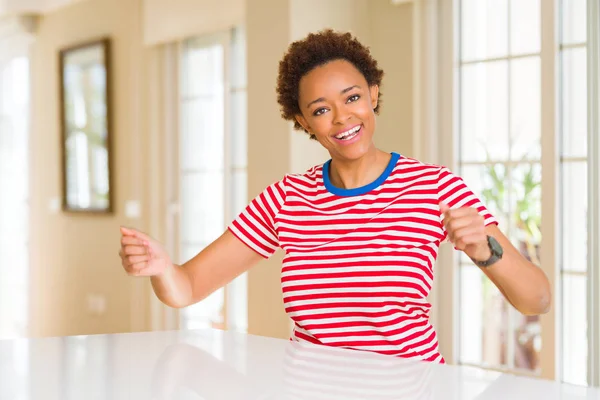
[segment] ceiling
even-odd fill
[[[0,17],[7,16],[13,16],[23,14],[44,14],[60,8],[84,0],[0,0]]]

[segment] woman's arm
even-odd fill
[[[173,264],[169,256],[161,244],[147,235],[136,230],[121,227],[122,236],[120,253],[124,269],[132,276],[145,276],[150,277],[153,289],[157,297],[165,304],[174,308],[182,308],[198,302],[205,298],[219,288],[225,285],[260,261],[263,257],[251,249],[228,230],[193,258],[181,265]]]
[[[489,266],[480,268],[495,285],[509,302],[521,313],[527,315],[536,315],[548,312],[551,304],[551,293],[549,281],[544,273],[540,268],[523,257],[496,225],[484,226],[484,218],[473,208],[462,208],[450,210],[447,206],[441,204],[441,209],[444,214],[444,225],[448,233],[448,237],[457,249],[462,251],[473,260],[486,261],[491,255],[487,240],[488,235],[496,239],[503,249],[503,255],[500,260]]]
[[[485,227],[486,234],[495,238],[503,248],[503,258],[489,267],[480,267],[489,279],[494,283],[509,302],[524,315],[532,315],[543,314],[549,311],[551,303],[551,293],[549,281],[541,268],[524,258],[495,224]]]

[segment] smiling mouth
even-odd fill
[[[359,133],[362,127],[362,125],[358,125],[346,131],[342,132],[335,136],[336,139],[341,140],[350,140],[357,136]]]

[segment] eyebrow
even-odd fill
[[[361,89],[359,85],[354,85],[340,91],[340,94],[344,94],[352,90],[353,89],[357,88]],[[308,108],[313,104],[320,102],[325,101],[325,99],[324,97],[320,97],[320,98],[314,100],[307,104],[306,108]]]

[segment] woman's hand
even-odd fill
[[[442,203],[440,209],[444,216],[443,223],[448,235],[448,239],[452,242],[455,248],[462,251],[470,258],[479,261],[485,261],[491,257],[491,252],[488,245],[484,217],[479,214],[477,209],[469,207],[454,209],[450,209],[447,205]]]
[[[157,276],[163,274],[168,266],[172,265],[171,259],[161,244],[147,235],[143,233],[133,229],[121,227],[121,248],[119,252],[121,259],[122,265],[129,276]]]
[[[165,304],[174,308],[182,308],[198,302],[225,285],[264,258],[249,247],[227,230],[222,235],[209,245],[204,248],[195,256],[181,265],[173,264],[169,255],[161,244],[147,235],[134,229],[121,227],[121,248],[119,252],[123,267],[129,276],[149,277],[156,296]]]
[[[491,266],[480,268],[495,285],[513,307],[525,315],[537,315],[546,313],[551,309],[552,297],[550,283],[542,269],[525,258],[495,224],[485,226],[484,219],[475,208],[468,208],[450,209],[446,204],[440,204],[440,209],[444,216],[443,222],[449,239],[457,249],[462,251],[472,259],[479,261],[487,261],[492,254],[487,242],[487,235],[494,237],[503,249],[503,257]]]

